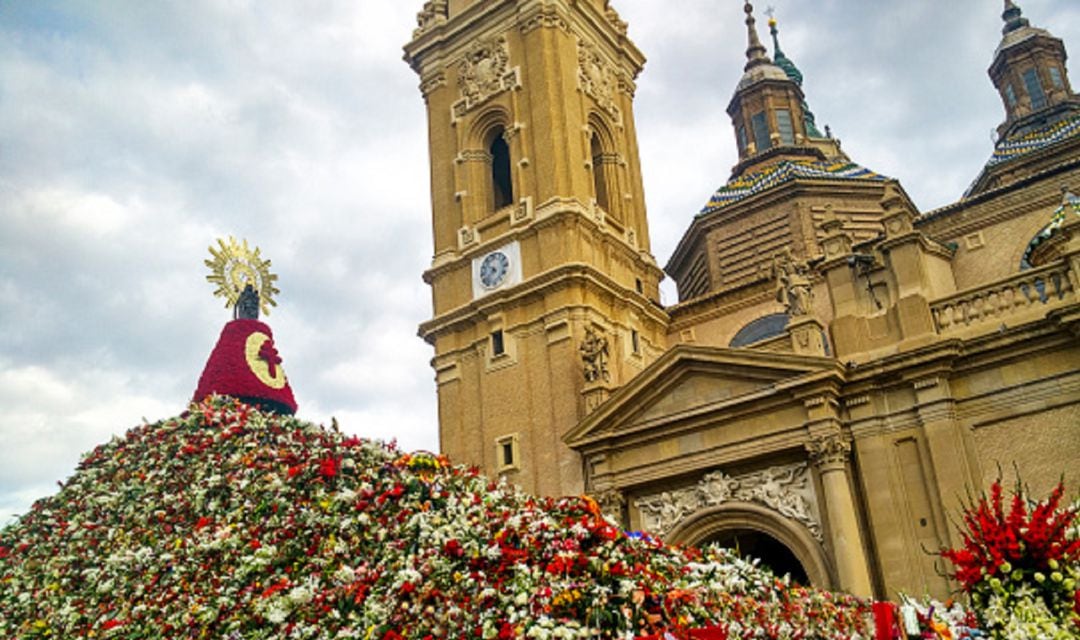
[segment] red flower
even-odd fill
[[[449,557],[459,558],[463,555],[464,551],[460,543],[455,539],[451,539],[444,544],[444,551]]]
[[[337,475],[339,468],[339,464],[335,458],[328,457],[320,461],[319,469],[320,475],[326,478],[332,478]]]

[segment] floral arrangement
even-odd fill
[[[88,453],[73,476],[0,534],[0,638],[301,638],[305,639],[564,638],[809,638],[852,639],[869,637],[869,602],[795,585],[725,551],[673,548],[646,534],[625,534],[587,498],[535,498],[429,453],[408,454],[388,446],[212,395],[179,417],[137,427]]]
[[[1063,639],[1080,637],[1080,536],[1076,535],[1080,504],[1063,507],[1064,485],[1060,482],[1045,501],[1035,502],[1027,497],[1018,482],[1013,490],[1006,510],[1004,490],[999,479],[992,484],[990,491],[964,510],[961,548],[942,550],[940,555],[951,562],[955,569],[953,576],[970,597],[983,629],[996,638],[1023,639],[1032,638]]]
[[[297,404],[282,365],[282,359],[275,346],[270,326],[255,319],[235,319],[225,325],[199,379],[193,401],[200,402],[214,394],[233,396],[271,411],[284,414],[296,414]]]
[[[898,629],[905,635],[896,637],[910,637],[931,640],[945,639],[950,640],[975,640],[987,637],[986,633],[979,629],[976,613],[952,599],[944,603],[931,598],[916,600],[904,594],[900,594]]]

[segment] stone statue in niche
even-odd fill
[[[607,382],[610,378],[607,366],[607,362],[609,354],[607,339],[597,333],[592,327],[586,329],[585,337],[580,344],[579,350],[582,358],[584,375],[586,382]]]
[[[774,256],[772,272],[776,282],[776,300],[784,305],[786,313],[790,316],[802,316],[811,313],[813,299],[812,286],[806,261],[794,259],[788,248]]]

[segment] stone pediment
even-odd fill
[[[728,348],[678,345],[666,353],[631,381],[613,393],[608,400],[580,422],[563,438],[572,448],[590,441],[636,431],[698,413],[776,398],[778,390],[788,400],[795,389],[819,381],[839,379],[842,367],[834,359]]]

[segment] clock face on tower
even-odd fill
[[[522,264],[519,244],[516,240],[500,246],[493,248],[472,258],[471,262],[472,286],[473,299],[477,299],[486,295],[514,286],[522,281]]]
[[[502,284],[505,280],[510,268],[510,261],[507,255],[501,251],[494,251],[483,258],[480,267],[480,281],[484,288],[489,289],[495,288]]]

